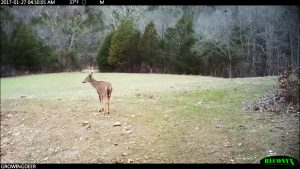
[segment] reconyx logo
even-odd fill
[[[269,156],[271,157],[266,157],[262,159],[261,159],[260,163],[265,166],[270,167],[277,167],[275,168],[282,167],[287,168],[294,167],[298,165],[298,160],[292,157],[286,156]]]

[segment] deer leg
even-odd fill
[[[100,107],[99,113],[100,112],[102,111],[102,106],[101,95],[99,95]]]
[[[104,112],[106,113],[108,112],[105,112],[106,108],[106,102],[104,102]]]
[[[107,101],[108,109],[108,114],[110,114],[109,109],[109,100]]]
[[[101,108],[102,112],[103,110],[103,115],[105,115],[105,105],[103,95],[101,95],[101,101],[102,99]]]
[[[104,103],[104,108],[107,110],[106,108],[107,104],[107,101],[105,97],[104,100],[105,98]],[[108,113],[109,115],[109,111],[107,111],[107,115]]]

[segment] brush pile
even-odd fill
[[[300,111],[299,108],[299,87],[300,83],[299,76],[299,70],[297,71],[292,71],[291,67],[286,69],[282,75],[279,76],[277,83],[273,90],[260,97],[253,103],[244,107],[244,110],[249,111],[271,112],[286,113],[296,113]]]

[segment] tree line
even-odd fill
[[[73,71],[83,69],[87,66],[97,66],[101,72],[136,72],[205,75],[224,77],[240,77],[278,75],[289,65],[294,69],[299,67],[299,53],[300,48],[299,37],[299,7],[295,6],[153,6],[121,6],[95,7],[68,7],[54,6],[52,7],[1,7],[1,76],[7,76],[27,73]]]

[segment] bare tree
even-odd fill
[[[125,19],[133,21],[135,24],[139,20],[141,15],[143,15],[144,12],[147,8],[147,6],[108,6],[104,8],[100,8],[104,11],[105,20],[106,18],[105,23],[108,27],[108,28],[112,30],[116,30],[118,25]]]

